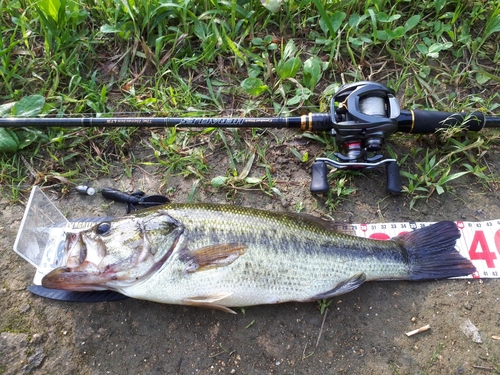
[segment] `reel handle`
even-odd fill
[[[328,192],[329,186],[327,179],[327,162],[320,160],[315,160],[312,165],[310,191],[314,194],[320,194]],[[395,159],[384,159],[386,160],[371,164],[371,167],[383,164],[382,163],[386,164],[386,171],[387,185],[386,192],[392,194],[400,194],[402,190],[402,185],[399,165]],[[323,158],[330,164],[336,165],[337,167],[341,168],[349,164],[347,163],[341,163],[328,159]]]
[[[327,192],[329,190],[329,186],[327,180],[327,167],[325,162],[316,160],[312,165],[311,180],[310,189],[311,193],[315,194],[319,194]]]
[[[390,162],[386,163],[386,171],[387,185],[386,192],[392,194],[400,194],[402,190],[402,185],[400,173],[400,169],[399,165],[395,160]]]

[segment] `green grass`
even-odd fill
[[[499,60],[500,7],[496,1],[375,1],[269,0],[265,8],[259,0],[183,0],[169,1],[147,0],[18,0],[12,1],[0,0],[0,115],[37,115],[108,116],[126,113],[161,116],[183,115],[224,116],[271,116],[329,110],[330,97],[339,84],[361,80],[372,80],[385,83],[397,91],[402,108],[433,109],[446,111],[479,110],[494,115],[500,104],[498,89],[500,83]],[[274,135],[237,139],[238,133],[231,134],[230,146],[223,131],[186,132],[179,130],[148,131],[129,129],[85,129],[15,130],[17,153],[1,156],[0,183],[14,200],[20,187],[34,183],[20,157],[30,161],[40,176],[61,175],[74,182],[109,174],[111,162],[123,161],[128,176],[136,165],[156,165],[163,174],[193,175],[202,181],[211,167],[204,158],[215,149],[226,149],[228,165],[216,181],[204,182],[232,192],[242,189],[258,189],[267,194],[280,194],[265,152]],[[464,175],[471,175],[486,185],[498,180],[488,172],[482,153],[496,142],[497,137],[473,135],[469,137],[450,138],[434,151],[409,152],[417,145],[412,144],[398,158],[403,164],[405,190],[414,206],[420,199],[448,191]],[[338,199],[354,192],[346,177],[332,184],[331,208],[336,208]],[[325,144],[325,155],[335,148],[329,135],[317,134],[310,137]],[[134,144],[142,144],[152,151],[148,158],[135,156]],[[289,155],[306,163],[313,160],[303,149]],[[256,176],[248,174],[248,168],[257,168]]]

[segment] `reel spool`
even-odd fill
[[[337,143],[342,149],[344,153],[334,153],[337,160],[326,158],[317,158],[312,167],[312,179],[310,189],[312,193],[323,193],[328,191],[327,172],[327,165],[340,169],[351,169],[374,168],[385,164],[387,173],[387,191],[396,194],[401,192],[401,184],[398,165],[395,159],[383,159],[383,155],[379,154],[385,138],[398,130],[398,118],[401,112],[399,104],[395,96],[395,92],[384,85],[372,82],[362,81],[341,86],[339,90],[332,99],[331,106],[332,135],[336,138]]]

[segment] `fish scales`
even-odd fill
[[[153,300],[161,302],[166,294],[176,303],[194,290],[201,296],[223,293],[232,293],[222,301],[229,306],[244,306],[259,303],[275,303],[292,300],[299,301],[311,300],[315,296],[335,288],[337,284],[363,270],[368,281],[382,277],[394,279],[404,278],[409,268],[404,264],[400,247],[384,241],[375,242],[340,234],[332,238],[332,233],[297,216],[244,209],[234,206],[197,206],[173,205],[165,211],[184,225],[189,234],[187,246],[190,250],[207,246],[213,243],[244,243],[248,249],[241,260],[230,265],[188,275],[184,271],[184,263],[178,259],[152,277],[149,284],[138,284],[127,291],[128,295],[139,297],[147,292]],[[156,293],[148,292],[150,283],[159,285]],[[268,238],[269,246],[263,246],[260,238]],[[217,233],[216,239],[206,233]]]
[[[345,293],[356,288],[365,281],[442,278],[474,273],[474,266],[454,250],[455,241],[461,235],[453,222],[445,222],[385,241],[380,241],[352,236],[332,231],[328,225],[306,216],[266,211],[228,205],[202,204],[169,204],[111,221],[107,233],[100,233],[99,226],[80,232],[80,246],[85,249],[85,254],[94,252],[85,245],[95,242],[106,248],[114,262],[111,268],[104,257],[100,264],[92,266],[100,271],[86,269],[85,263],[66,271],[59,269],[46,276],[43,283],[49,287],[77,290],[91,290],[99,287],[116,290],[129,296],[158,302],[222,308],[294,301],[309,301]],[[125,237],[128,232],[133,241],[117,238],[115,232]],[[121,266],[115,259],[120,256],[128,258]],[[121,268],[130,267],[134,263],[135,269],[122,272]],[[115,276],[109,268],[121,271]]]

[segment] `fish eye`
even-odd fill
[[[103,222],[98,225],[96,229],[96,233],[100,235],[105,235],[111,228],[111,226],[109,222]]]

